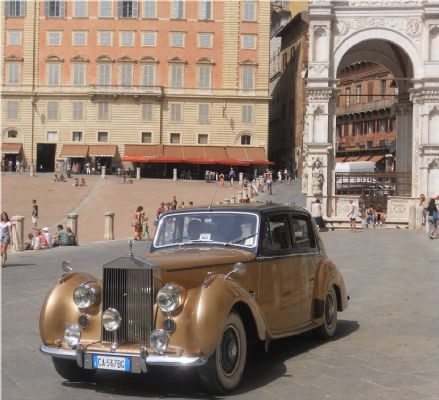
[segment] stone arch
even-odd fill
[[[393,30],[375,27],[361,30],[354,33],[346,38],[335,48],[334,55],[334,65],[333,74],[336,74],[339,65],[344,55],[353,47],[359,43],[373,39],[374,40],[381,40],[390,42],[396,45],[406,53],[411,61],[413,68],[413,78],[418,79],[424,75],[424,68],[422,58],[419,53],[419,51],[415,43],[402,34]]]

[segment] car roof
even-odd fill
[[[183,213],[191,212],[212,211],[227,211],[256,212],[261,214],[265,214],[271,212],[281,211],[286,212],[293,212],[309,214],[309,212],[304,208],[299,206],[293,205],[285,205],[274,203],[268,202],[264,203],[260,202],[256,202],[254,203],[224,204],[219,204],[205,205],[187,208],[183,208],[166,212],[166,214]]]

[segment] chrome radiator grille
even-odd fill
[[[103,311],[110,307],[115,308],[121,314],[122,322],[120,327],[117,332],[117,341],[121,343],[148,343],[150,333],[152,329],[153,313],[153,271],[149,269],[104,268],[103,279]],[[102,337],[103,341],[114,341],[114,336],[113,332],[108,332],[102,326]]]

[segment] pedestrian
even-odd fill
[[[350,200],[350,210],[347,216],[349,217],[350,223],[350,230],[355,232],[356,230],[356,219],[358,216],[358,209],[353,200]]]
[[[144,239],[146,237],[149,241],[150,237],[148,222],[148,219],[145,215],[143,223],[143,232],[142,234]]]
[[[176,210],[178,205],[178,203],[175,195],[174,194],[173,199],[171,203],[171,210]]]
[[[377,209],[376,214],[376,226],[380,226],[383,227],[383,224],[385,217],[383,212],[382,209]]]
[[[194,204],[193,201],[189,201],[188,205],[189,207],[193,207]]]
[[[49,248],[52,247],[53,243],[53,239],[48,227],[43,227],[42,230],[46,240]]]
[[[232,167],[230,168],[229,177],[231,186],[233,186],[235,176],[235,172],[233,168]]]
[[[282,182],[282,172],[280,169],[278,172],[278,182]]]
[[[143,238],[143,217],[144,215],[142,206],[138,206],[134,215],[132,225],[134,228],[134,240],[142,240]]]
[[[271,174],[267,174],[267,177],[265,182],[267,187],[267,193],[270,195],[272,195],[272,176]]]
[[[317,226],[319,231],[325,227],[323,217],[323,211],[320,199],[316,199],[315,203],[312,206],[312,208],[311,213]]]
[[[34,235],[31,233],[28,234],[28,239],[25,243],[24,245],[24,249],[25,251],[29,250],[33,250],[34,244],[35,238],[34,240]]]
[[[33,199],[32,202],[32,215],[31,220],[32,218],[33,227],[36,228],[38,221],[39,215],[38,217],[39,210],[36,199]]]
[[[65,231],[62,224],[58,224],[57,227],[57,232],[53,241],[53,246],[66,246],[68,243],[68,235],[67,231]]]
[[[70,227],[66,227],[66,231],[68,235],[67,246],[75,246],[76,244],[76,238],[71,228]]]
[[[220,186],[223,187],[224,187],[224,181],[225,177],[223,173],[222,172],[219,174],[219,178]]]
[[[438,209],[436,205],[435,200],[433,197],[429,202],[427,209],[428,215],[429,230],[429,234],[428,235],[430,239],[434,239],[437,238],[438,234],[438,220],[439,218],[438,213]]]
[[[71,161],[67,162],[66,170],[66,174],[67,178],[71,178],[72,167],[70,162]]]
[[[159,221],[162,216],[166,211],[165,207],[165,203],[163,202],[161,202],[159,207],[156,211],[156,217],[153,223],[154,226],[158,226]]]
[[[371,205],[366,211],[366,215],[365,222],[367,230],[369,228],[369,224],[372,224],[375,229],[375,222],[376,224],[375,217],[375,211],[373,207]]]
[[[45,249],[49,248],[49,245],[46,238],[45,234],[42,230],[38,230],[37,235],[38,236],[40,245],[40,249]]]
[[[1,228],[1,247],[2,263],[2,267],[6,266],[8,246],[13,244],[12,235],[12,225],[6,212],[2,212],[1,215],[0,230]]]
[[[90,175],[91,173],[90,163],[88,160],[86,164],[85,163],[86,169],[86,174]]]
[[[426,203],[426,199],[425,194],[420,194],[419,199],[418,206],[422,211],[422,225],[425,226],[428,212],[427,213]]]

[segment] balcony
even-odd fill
[[[93,96],[96,95],[106,96],[104,95],[113,96],[155,96],[160,97],[163,93],[162,86],[134,86],[112,85],[93,85],[88,87],[88,93]]]
[[[395,98],[384,98],[363,103],[351,104],[348,106],[341,106],[336,108],[337,115],[343,115],[359,113],[369,112],[381,110],[391,107],[395,102]],[[355,97],[351,97],[352,100]]]

